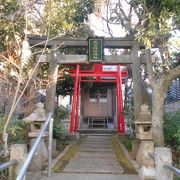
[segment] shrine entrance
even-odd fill
[[[115,66],[111,65],[107,66],[110,67],[110,70],[105,70],[103,64],[94,64],[91,66],[91,70],[87,69],[87,65],[82,65],[82,68],[86,66],[85,70],[81,70],[81,65],[77,64],[74,70],[69,70],[70,75],[75,79],[74,86],[74,90],[72,108],[70,127],[70,133],[77,132],[79,125],[79,110],[81,90],[81,83],[88,82],[94,83],[94,84],[98,83],[102,83],[106,84],[110,83],[116,85],[117,103],[117,125],[118,133],[125,133],[124,115],[123,110],[123,104],[122,85],[122,81],[128,74],[126,70],[122,70],[120,65]],[[107,88],[105,87],[99,92],[97,87],[87,95],[84,95],[83,104],[84,105],[83,112],[83,116],[88,118],[87,119],[88,128],[94,128],[101,127],[106,128],[108,125],[109,118],[113,117],[113,113],[111,109],[113,105],[107,105],[113,102],[111,94],[107,98]],[[117,70],[111,70],[113,66]],[[89,95],[89,99],[84,97]],[[82,117],[81,121],[84,119]]]

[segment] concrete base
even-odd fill
[[[53,139],[52,144],[52,150],[53,154],[55,151],[56,153],[57,141],[56,139]],[[49,142],[47,138],[47,141],[45,138],[45,143],[47,150],[48,148]]]
[[[44,140],[45,139],[41,139],[41,140],[34,156],[30,164],[28,171],[31,172],[37,172],[41,171],[42,165],[43,165],[46,160],[47,162],[48,157],[48,153]],[[33,144],[34,143],[35,139],[32,139],[31,142],[31,148]]]
[[[69,134],[67,137],[67,141],[75,141],[79,139],[79,133],[74,133],[76,134]]]
[[[24,180],[39,180],[40,179],[42,175],[41,176],[41,172],[34,172],[36,173],[32,172],[27,172],[26,175],[26,179]]]
[[[141,180],[155,180],[156,179],[155,176],[155,168],[147,167],[142,166],[139,171],[139,175]]]
[[[131,155],[134,160],[136,159],[137,153],[139,149],[141,142],[140,140],[136,139],[132,141],[132,150]]]

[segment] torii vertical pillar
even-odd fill
[[[81,86],[81,83],[79,78],[78,80],[78,88],[77,92],[78,90],[77,95],[76,109],[75,120],[75,130],[73,131],[77,132],[78,131],[79,123],[79,112],[80,98],[80,94],[81,88],[80,90]]]
[[[58,75],[58,71],[59,65],[57,64],[56,51],[57,47],[56,46],[52,46],[51,49],[53,50],[50,55],[51,59],[49,62],[49,66],[48,73],[49,77],[48,78],[48,83],[49,85],[47,91],[45,108],[47,112],[51,112],[54,113],[55,100],[56,90],[57,79]]]
[[[120,133],[124,134],[125,132],[124,114],[123,113],[123,103],[122,88],[122,81],[121,72],[120,65],[118,65],[117,81],[117,111],[118,127],[118,133]]]
[[[138,44],[134,44],[132,51],[134,52],[132,53],[133,65],[132,71],[133,77],[133,86],[134,102],[134,114],[135,120],[136,120],[140,111],[140,107],[142,103],[142,89],[141,78],[140,61],[140,57],[138,55],[139,48]]]
[[[77,96],[78,88],[79,76],[79,72],[80,66],[78,63],[76,66],[76,73],[74,85],[74,87],[73,99],[72,108],[71,118],[70,127],[70,133],[74,133],[75,127],[74,128],[75,124],[75,114],[77,103]]]

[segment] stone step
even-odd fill
[[[96,173],[98,174],[92,173],[63,173],[57,174],[59,173],[53,173],[50,177],[44,176],[38,177],[40,178],[34,180],[38,180],[61,180],[59,179],[64,180],[140,180],[140,178],[136,175],[119,174],[104,174]],[[32,178],[31,180],[33,180]]]
[[[117,159],[116,155],[113,153],[113,154],[106,152],[95,152],[91,153],[87,152],[77,152],[74,157],[77,158],[75,157],[84,158],[107,158],[105,159],[112,158]]]
[[[63,171],[64,172],[69,172],[73,173],[71,172],[82,173],[105,173],[120,174],[124,173],[124,172],[123,168],[119,165],[105,164],[101,164],[95,163],[97,164],[91,163],[93,164],[87,163],[83,164],[75,162],[72,162],[68,164]]]
[[[99,164],[103,166],[104,165],[119,165],[119,161],[118,163],[117,159],[113,158],[106,158],[108,159],[104,158],[98,158],[100,157],[96,158],[98,157],[91,158],[93,157],[86,158],[88,157],[84,158],[80,158],[79,160],[79,157],[75,157],[75,159],[74,157],[72,161],[71,159],[71,163],[84,164],[86,164],[88,161],[88,164],[92,164],[96,165]]]
[[[98,134],[102,135],[105,134],[103,135],[112,134],[116,134],[117,132],[117,130],[115,129],[106,129],[95,128],[91,129],[79,129],[79,133],[82,134]]]
[[[94,148],[88,147],[90,148],[79,148],[79,152],[107,152],[112,153],[115,151],[111,148]]]

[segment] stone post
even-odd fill
[[[56,88],[58,73],[58,68],[59,66],[57,64],[57,57],[56,59],[57,53],[56,46],[52,46],[52,51],[50,55],[51,57],[49,63],[49,67],[48,74],[49,78],[47,91],[45,108],[47,112],[50,112],[54,113],[55,101],[56,92]]]
[[[162,147],[156,147],[155,150],[155,156],[156,172],[156,179],[159,180],[159,179],[164,180],[173,180],[173,175],[172,171],[171,171],[168,169],[164,167],[163,166],[164,163],[166,163],[170,165],[172,165],[172,155],[171,150],[170,148]]]
[[[135,120],[136,120],[140,110],[140,107],[142,103],[142,88],[141,79],[140,62],[140,57],[138,55],[139,47],[137,43],[135,43],[132,50],[132,57],[133,63],[132,68],[133,82],[133,86],[134,102],[134,114]]]
[[[26,158],[27,154],[27,146],[24,144],[16,144],[12,145],[10,149],[11,149],[10,152],[10,160],[17,160],[17,164],[14,165],[9,167],[9,180],[15,180],[18,175],[21,168]]]

